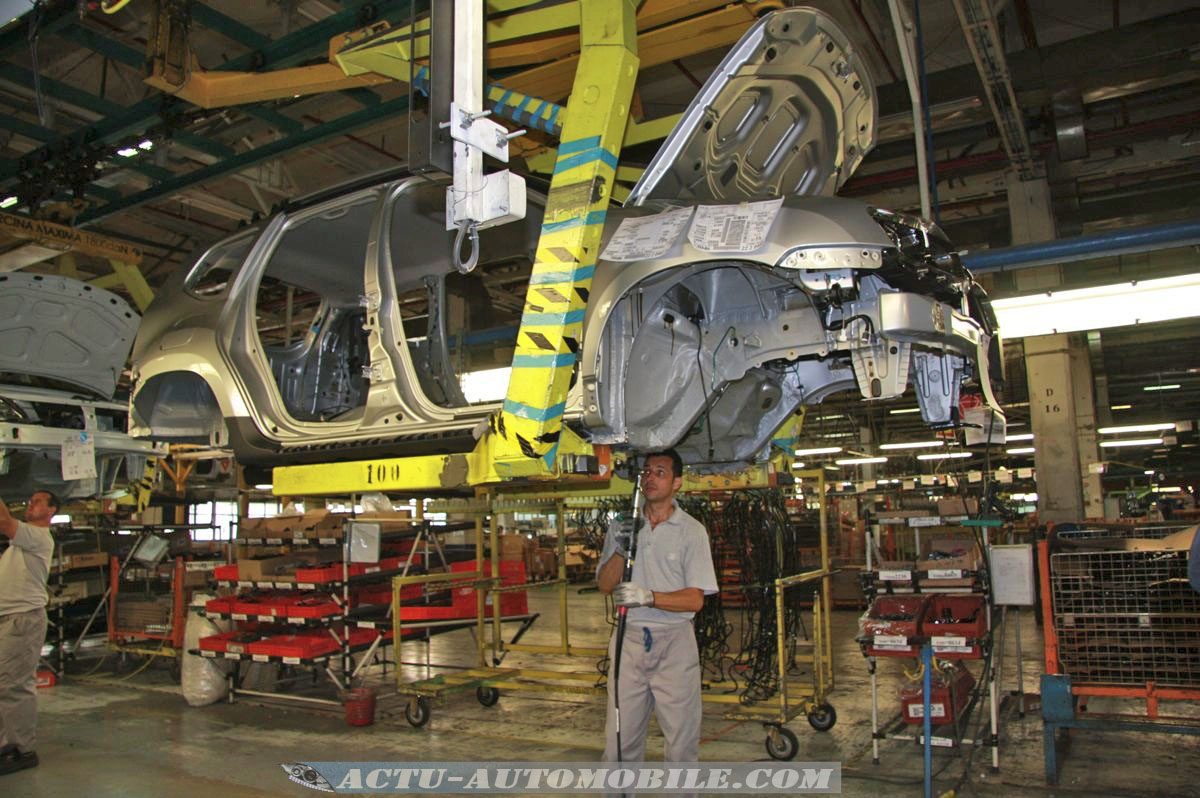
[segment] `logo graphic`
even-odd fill
[[[280,765],[291,781],[301,785],[315,790],[334,793],[332,785],[317,771],[309,765],[302,763],[284,763]]]

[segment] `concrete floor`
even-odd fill
[[[383,695],[374,726],[351,729],[339,714],[260,705],[246,700],[191,709],[163,668],[153,667],[122,682],[109,675],[70,678],[39,695],[40,768],[0,777],[0,797],[83,795],[92,796],[281,796],[314,794],[287,780],[279,764],[294,761],[596,761],[603,748],[603,706],[581,697],[505,694],[494,708],[481,707],[470,692],[435,702],[430,725],[416,730],[405,722],[401,697]],[[969,775],[956,795],[997,796],[1200,796],[1200,740],[1182,735],[1094,733],[1076,734],[1063,760],[1062,785],[1051,790],[1044,785],[1041,720],[1036,708],[1020,720],[1011,699],[1002,724],[1001,770],[991,774],[986,748],[973,755],[935,750],[936,796],[957,785],[968,762]],[[879,765],[872,765],[867,665],[854,642],[858,611],[838,610],[834,618],[836,686],[829,699],[838,712],[838,723],[829,733],[814,732],[802,717],[788,724],[801,741],[797,761],[841,761],[845,796],[915,796],[921,794],[921,752],[912,742],[884,741]],[[701,759],[711,761],[766,760],[763,728],[757,723],[728,721],[717,706],[706,705]],[[570,589],[572,644],[601,645],[606,637],[601,596]],[[521,642],[555,644],[558,637],[558,603],[551,588],[531,591],[531,608],[543,615]],[[434,638],[428,656],[436,663],[474,665],[471,633],[459,631]],[[1036,693],[1041,653],[1039,633],[1027,611],[1023,619],[1025,690]],[[894,694],[901,679],[899,660],[881,660],[881,715],[889,717],[899,709]],[[594,668],[594,662],[513,654],[504,666]],[[424,644],[405,644],[404,659],[425,661]],[[654,728],[647,758],[661,758],[662,738]],[[1016,687],[1010,646],[1003,688]],[[415,679],[427,675],[423,668],[409,667],[405,675]]]

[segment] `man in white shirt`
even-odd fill
[[[645,502],[644,523],[638,535],[632,581],[623,581],[625,543],[620,523],[613,524],[608,531],[597,574],[599,591],[613,596],[615,605],[627,608],[627,626],[622,648],[619,690],[621,749],[618,757],[612,664],[610,674],[606,729],[605,762],[643,762],[650,713],[655,713],[666,740],[664,759],[670,762],[698,761],[702,710],[700,665],[692,618],[702,608],[705,596],[719,592],[707,532],[702,524],[679,507],[674,498],[682,483],[683,463],[674,449],[647,455],[641,479]],[[615,662],[616,633],[610,643],[610,662]]]
[[[36,669],[47,626],[46,607],[48,596],[46,588],[54,544],[49,528],[50,521],[59,508],[59,500],[51,491],[37,490],[29,499],[23,523],[14,518],[0,501],[0,532],[8,541],[8,547],[0,557],[0,775],[38,766],[38,758],[34,749],[36,725]]]

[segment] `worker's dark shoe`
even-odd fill
[[[38,757],[35,751],[20,752],[15,745],[0,753],[0,775],[8,774],[29,768],[36,767],[39,763]]]

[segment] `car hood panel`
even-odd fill
[[[833,194],[849,177],[875,142],[877,102],[866,66],[843,33],[829,17],[811,8],[797,8],[773,12],[755,24],[713,72],[630,194],[628,205],[655,198],[695,201],[738,202],[796,194],[803,195]]]
[[[131,347],[140,318],[122,298],[108,291],[66,277],[16,272],[0,275],[0,371],[58,380],[89,391],[100,397],[111,398]]]

